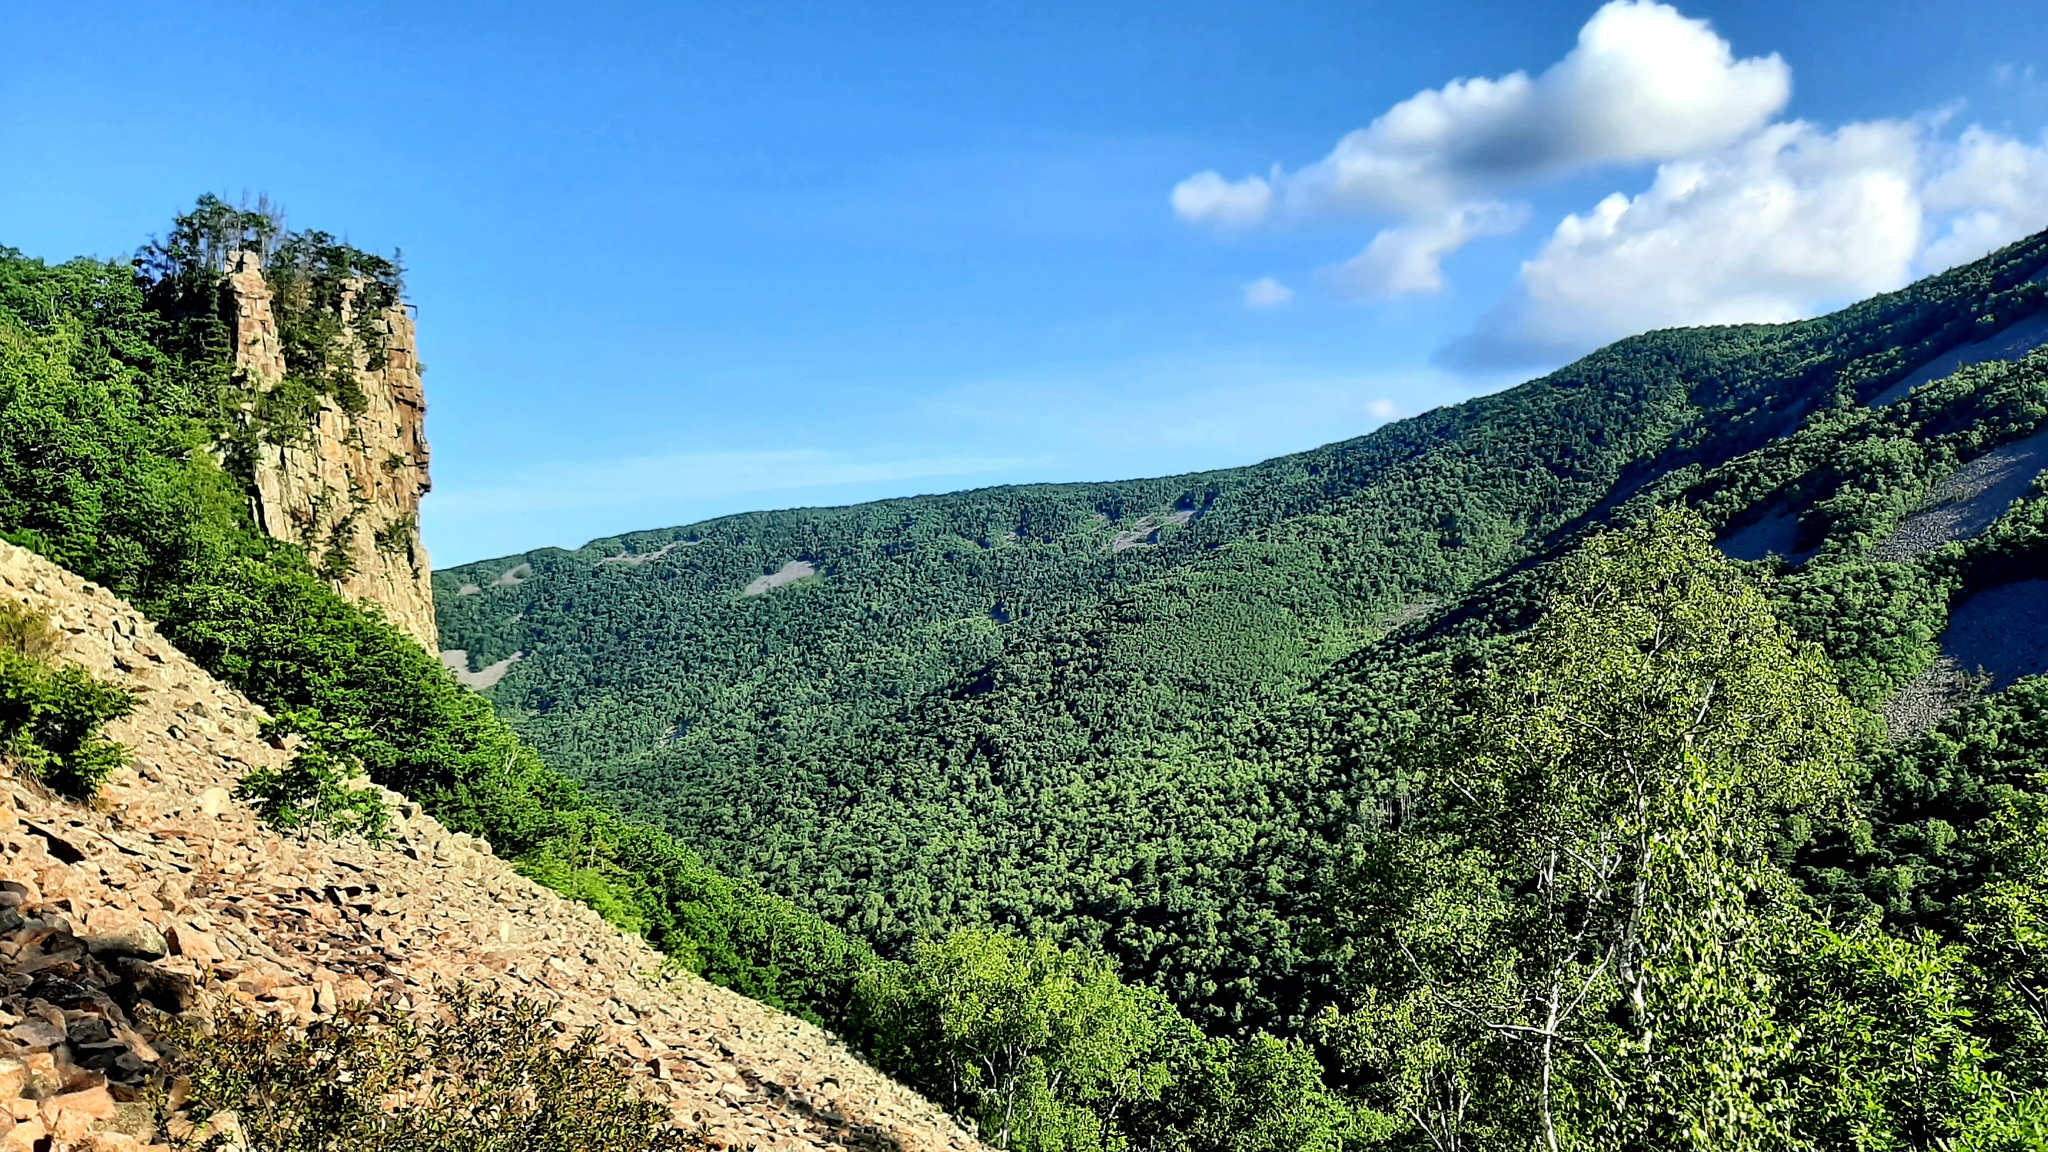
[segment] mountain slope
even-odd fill
[[[1994,445],[1969,437],[1991,414],[1872,407],[1961,347],[2004,332],[2041,309],[2048,239],[2037,237],[1972,265],[1811,322],[1653,333],[1616,344],[1541,380],[1324,448],[1241,469],[1145,481],[994,489],[833,509],[754,514],[455,568],[435,575],[443,644],[480,669],[519,656],[488,691],[504,716],[571,773],[670,827],[714,860],[895,951],[920,934],[989,919],[1096,942],[1222,1028],[1302,1021],[1324,994],[1313,915],[1318,877],[1349,829],[1368,818],[1385,773],[1384,734],[1400,721],[1414,661],[1511,627],[1542,599],[1541,560],[1630,502],[1688,500],[1735,533],[1756,524],[1789,525],[1789,551],[1858,558],[1944,468]],[[1892,635],[1864,636],[1853,620],[1829,646],[1870,697],[1919,672],[1947,602],[1915,572],[1822,567],[1847,583],[1807,577],[1812,596],[1880,596],[1909,617]],[[1436,622],[1383,641],[1388,630],[1435,610]],[[1961,429],[1932,455],[1923,441]]]
[[[66,637],[61,656],[137,694],[139,707],[108,734],[134,749],[134,767],[117,775],[96,807],[69,803],[12,777],[0,802],[0,830],[16,940],[0,952],[14,1018],[33,1017],[29,997],[66,1009],[74,1037],[41,1037],[53,1073],[88,1063],[77,1021],[135,998],[134,987],[177,988],[181,1002],[197,1008],[212,998],[244,999],[300,1023],[331,1014],[337,1002],[376,997],[422,999],[439,983],[468,980],[548,1003],[565,1027],[596,1026],[650,1095],[668,1105],[677,1122],[727,1146],[929,1148],[979,1147],[940,1111],[872,1070],[822,1031],[693,977],[663,978],[660,954],[516,872],[481,842],[449,831],[399,798],[393,837],[383,845],[289,838],[265,826],[228,794],[249,767],[279,767],[290,757],[258,734],[263,711],[198,668],[125,602],[26,551],[0,541],[0,594],[48,617]],[[125,967],[95,1008],[81,1009],[98,970],[72,947],[82,937],[96,956],[116,954],[98,943],[120,932],[170,941],[142,974]],[[142,1081],[154,1056],[111,1068],[115,1089]],[[58,1104],[41,1109],[52,1127],[64,1120]],[[67,1087],[84,1093],[89,1076]]]

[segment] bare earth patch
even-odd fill
[[[1796,561],[1805,559],[1806,554],[1794,550],[1798,518],[1790,509],[1780,508],[1751,524],[1728,533],[1718,544],[1720,551],[1734,560],[1759,561],[1770,555],[1777,555]]]
[[[1954,609],[1947,628],[1938,639],[1942,653],[1930,668],[1905,686],[1883,709],[1891,740],[1907,739],[1932,729],[1981,692],[2002,690],[2021,677],[2048,674],[2048,579],[2030,579],[1992,587],[1975,594]]]
[[[742,594],[749,597],[762,595],[773,589],[816,574],[816,568],[812,562],[804,560],[794,560],[786,563],[774,573],[762,575],[751,582],[743,589]]]
[[[1383,614],[1375,623],[1382,632],[1392,632],[1429,615],[1440,606],[1440,602],[1433,598],[1424,598],[1412,602]]]
[[[1924,672],[1906,685],[1885,705],[1883,712],[1889,739],[1896,741],[1908,740],[1934,728],[1964,704],[1978,689],[1971,677],[1964,674],[1952,657],[1943,654]]]
[[[2004,514],[2014,500],[2024,497],[2036,475],[2048,466],[2048,431],[2003,447],[1969,462],[1933,488],[1926,507],[1908,517],[1893,534],[1871,551],[1874,560],[1901,562],[1919,557],[1946,543],[1975,536]]]
[[[1977,593],[1957,607],[1940,641],[1943,652],[1965,672],[1981,669],[1991,677],[1990,689],[2000,691],[2019,678],[2048,673],[2048,579],[2037,578],[1996,586]]]
[[[466,649],[442,650],[439,654],[442,664],[452,672],[458,681],[478,692],[487,690],[500,681],[513,664],[523,658],[524,653],[515,653],[511,656],[475,671],[469,671],[469,658]]]
[[[1158,545],[1161,528],[1168,526],[1185,526],[1193,519],[1195,512],[1190,509],[1180,509],[1158,517],[1148,516],[1140,519],[1129,529],[1120,531],[1112,538],[1110,549],[1113,553],[1136,547],[1149,547]]]
[[[532,569],[530,563],[522,563],[503,573],[493,582],[493,586],[517,586],[524,583],[532,574]]]
[[[480,585],[473,583],[464,583],[457,589],[457,596],[466,596],[477,595],[481,593],[482,589]]]
[[[703,540],[675,540],[657,551],[646,553],[625,553],[599,558],[597,565],[615,564],[633,567],[664,557],[679,547],[689,547],[703,544]]]
[[[1985,340],[1963,345],[1935,357],[1910,375],[1883,391],[1870,401],[1871,407],[1880,407],[1901,400],[1917,387],[1949,375],[1961,367],[1996,359],[2013,360],[2048,342],[2048,312],[2042,312],[2016,321]]]

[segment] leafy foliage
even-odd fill
[[[1392,757],[1423,682],[1535,621],[1556,578],[1553,561],[1617,513],[1685,502],[1724,537],[1782,510],[1806,565],[1760,563],[1775,613],[1834,660],[1852,702],[1871,708],[1928,667],[1951,601],[1969,583],[1937,557],[1876,562],[1867,553],[1942,476],[2035,428],[2047,393],[2042,362],[1979,364],[1884,408],[1863,405],[1942,351],[2041,307],[2048,242],[2037,238],[1972,266],[1808,323],[1657,332],[1621,342],[1541,380],[1312,451],[1241,469],[1141,481],[993,489],[832,509],[750,514],[464,566],[435,574],[444,648],[463,648],[479,666],[523,654],[490,694],[503,716],[567,774],[690,841],[716,866],[765,886],[903,959],[917,940],[984,923],[1098,948],[1217,1033],[1300,1032],[1328,1002],[1332,965],[1310,920],[1319,881],[1406,769]],[[794,560],[812,564],[818,577],[748,596],[750,583]],[[1808,819],[1777,834],[1787,852],[1836,830]]]
[[[291,766],[246,778],[241,791],[280,827],[343,826],[375,834],[384,815],[374,794],[349,782],[358,771],[409,795],[450,827],[484,837],[523,872],[591,905],[618,925],[642,934],[684,966],[763,1001],[833,1025],[867,1047],[912,1033],[857,994],[898,978],[869,948],[781,898],[714,872],[676,838],[623,818],[548,766],[493,713],[489,702],[459,685],[429,653],[370,611],[341,599],[298,550],[260,537],[224,473],[210,468],[205,447],[232,405],[236,384],[208,366],[218,347],[205,340],[181,342],[181,323],[149,309],[140,286],[103,267],[0,259],[0,297],[35,300],[35,319],[69,334],[42,345],[0,344],[1,363],[37,387],[0,395],[0,424],[64,432],[61,437],[0,442],[4,529],[141,603],[183,651],[277,715],[274,730],[298,734],[306,744]],[[277,1127],[279,1146],[332,1147],[318,1140],[352,1138],[371,1097],[320,1088],[333,1038],[296,1038],[256,1030],[231,1066],[247,1075],[216,1084],[223,1099],[254,1100]],[[1122,1141],[1115,1112],[1095,1110],[1116,1092],[1086,1078],[1040,1083],[1034,1091],[1032,1140],[1080,1148]],[[412,1076],[402,1023],[373,1011],[350,1049],[391,1077]],[[118,515],[132,488],[161,492],[160,516],[139,523]],[[1134,995],[1097,961],[1089,989],[1107,1002]],[[421,1130],[463,1148],[468,1128],[435,1129],[432,1109],[420,1113]],[[133,339],[129,361],[100,354],[116,339]],[[1114,1062],[1113,1045],[1096,1044],[1096,1058]],[[1174,1035],[1200,1041],[1182,1021]],[[80,283],[101,295],[81,299]]]
[[[946,1103],[978,1120],[981,1131],[999,1148],[1023,1150],[1105,1147],[1104,1130],[1137,1099],[1156,1098],[1168,1076],[1160,1057],[1170,1024],[1182,1023],[1156,992],[1123,985],[1105,962],[1080,952],[1064,952],[1046,940],[1026,941],[991,931],[970,929],[919,946],[909,969],[889,989],[865,988],[878,1019],[889,1021],[897,1032],[882,1041],[887,1060],[919,1080],[944,1082]]]
[[[1302,1045],[1260,1035],[1242,1043],[1207,1039],[1154,989],[1123,983],[1102,956],[989,929],[970,928],[916,946],[909,964],[878,966],[861,982],[860,1011],[871,1027],[870,1052],[884,1070],[916,1085],[976,1124],[982,1137],[998,1148],[1018,1150],[1157,1148],[1241,1152],[1338,1149],[1351,1139],[1384,1134],[1385,1128],[1326,1090],[1317,1059]]]
[[[1757,844],[1782,815],[1841,798],[1854,723],[1820,655],[1797,645],[1695,521],[1669,513],[1626,533],[1595,538],[1574,561],[1550,610],[1500,661],[1474,677],[1416,760],[1425,783],[1412,835],[1396,839],[1394,875],[1421,910],[1395,918],[1390,941],[1445,1027],[1438,1033],[1460,1100],[1541,1136],[1543,1145],[1677,1146],[1690,1136],[1705,1147],[1773,1146],[1785,1136],[1754,1101],[1773,1048],[1782,1045],[1757,1002],[1759,898],[1783,897],[1758,870]],[[1430,1110],[1429,1129],[1454,1132],[1462,1117]],[[1480,1084],[1513,1084],[1511,1099],[1487,1099]],[[1437,1101],[1412,1096],[1404,1109],[1419,1117]],[[1495,1060],[1534,1071],[1530,1077],[1486,1069]]]
[[[315,747],[297,754],[283,769],[256,768],[239,780],[235,798],[252,801],[257,815],[279,831],[330,830],[339,833],[356,833],[374,841],[382,838],[389,826],[389,809],[375,788],[353,786],[354,773],[332,754]]]
[[[53,664],[56,639],[46,620],[16,602],[0,601],[0,757],[62,794],[83,800],[93,797],[109,774],[127,762],[127,750],[104,737],[102,726],[130,714],[135,702],[125,690],[97,679],[81,666]]]
[[[138,603],[183,650],[306,736],[312,758],[274,779],[254,782],[281,820],[316,818],[333,774],[360,768],[380,784],[407,792],[453,828],[486,837],[521,867],[595,903],[692,967],[757,998],[823,1019],[839,1017],[871,952],[781,899],[720,876],[674,839],[623,819],[555,772],[410,638],[335,593],[296,550],[258,533],[234,478],[215,463],[209,447],[233,436],[240,388],[222,368],[226,345],[212,338],[206,318],[178,310],[215,296],[200,288],[164,296],[165,280],[140,281],[125,267],[80,260],[55,267],[0,251],[0,531]],[[110,712],[112,698],[96,695],[76,672],[49,674],[14,659],[9,692],[38,717],[65,717],[65,733],[83,730],[69,718]],[[98,746],[83,742],[81,768],[98,768]]]
[[[246,246],[259,221],[192,223],[190,268],[137,283],[105,265],[0,261],[0,529],[142,602],[180,646],[305,735],[310,760],[257,786],[284,819],[316,817],[356,766],[717,981],[825,1022],[1007,1146],[1040,1150],[1420,1147],[2022,1147],[2041,1126],[2033,795],[2047,734],[2039,679],[1976,702],[1924,739],[1888,743],[1866,711],[1927,668],[1949,607],[2048,558],[2048,504],[2039,488],[1983,534],[1924,553],[1879,550],[1939,481],[2048,420],[2048,357],[1967,368],[1882,408],[1864,406],[1934,355],[2043,305],[2047,238],[1818,321],[1639,336],[1524,387],[1264,466],[1161,480],[1012,489],[730,519],[437,573],[445,642],[486,663],[526,654],[486,701],[374,614],[340,599],[300,552],[256,534],[234,480],[250,409],[225,364],[207,228]],[[309,232],[294,255],[273,236],[274,287],[313,309],[293,371],[315,393],[334,350],[366,351],[342,296],[398,280]],[[1778,559],[1723,563],[1708,540],[1788,524]]]

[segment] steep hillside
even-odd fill
[[[1726,549],[1773,571],[1767,554],[1824,560],[1784,579],[1787,614],[1840,660],[1860,698],[1874,706],[1930,667],[1953,587],[1925,574],[1942,553],[1865,561],[1932,484],[1991,449],[2019,454],[1985,483],[1955,472],[1976,512],[1902,527],[1895,550],[1985,524],[2026,483],[2036,375],[1995,387],[1956,368],[2038,343],[2048,238],[2037,237],[1972,265],[1812,322],[1652,333],[1619,343],[1543,379],[1343,443],[1244,469],[1123,483],[995,489],[834,509],[752,514],[466,566],[435,574],[443,648],[525,736],[580,779],[676,830],[718,865],[758,881],[895,952],[922,934],[982,921],[1046,928],[1101,945],[1216,1026],[1299,1025],[1329,993],[1315,928],[1318,878],[1389,778],[1386,747],[1417,668],[1526,620],[1543,595],[1543,560],[1625,507],[1685,500],[1727,529]],[[1968,378],[1974,390],[1897,403],[1904,392],[1935,379]]]
[[[65,638],[59,655],[134,693],[138,710],[108,732],[135,754],[92,807],[68,802],[8,771],[0,801],[0,1023],[0,1096],[30,1105],[0,1116],[0,1147],[30,1147],[44,1129],[68,1146],[96,1128],[150,1143],[153,1122],[140,1094],[160,1057],[142,1001],[170,1010],[206,1010],[237,1000],[301,1025],[331,1016],[339,1003],[376,997],[423,1004],[437,986],[467,980],[547,1003],[564,1028],[594,1027],[645,1092],[667,1106],[680,1128],[703,1128],[712,1147],[940,1149],[978,1146],[941,1112],[871,1069],[818,1029],[688,975],[664,974],[664,956],[513,870],[478,839],[451,832],[394,793],[394,830],[386,843],[287,837],[266,826],[229,794],[252,767],[281,767],[291,756],[258,733],[265,712],[196,667],[131,606],[26,551],[0,542],[0,595],[51,619]]]

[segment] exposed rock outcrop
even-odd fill
[[[594,1025],[649,1095],[716,1148],[859,1148],[911,1152],[980,1148],[938,1108],[871,1069],[823,1031],[693,977],[660,976],[661,955],[515,872],[483,843],[449,831],[394,794],[395,831],[385,844],[286,837],[261,824],[230,792],[251,766],[281,764],[288,754],[259,737],[261,710],[193,665],[129,605],[40,558],[0,541],[0,594],[46,614],[66,640],[60,656],[134,692],[137,712],[108,731],[135,753],[92,807],[62,801],[0,770],[0,1147],[138,1149],[158,1138],[134,1091],[159,1058],[136,1003],[201,1009],[228,996],[303,1023],[325,1015],[341,1000],[379,996],[415,1001],[436,983],[465,979],[552,1004],[557,1019],[573,1029]]]
[[[316,561],[337,552],[347,573],[335,582],[342,594],[380,606],[389,619],[432,651],[438,649],[428,556],[419,535],[419,502],[431,487],[423,389],[413,321],[402,306],[385,309],[376,321],[384,333],[380,357],[354,338],[351,297],[343,301],[343,346],[354,359],[354,372],[366,405],[361,414],[351,414],[328,397],[303,441],[285,445],[259,443],[254,464],[254,515],[260,527],[271,536],[303,545]],[[251,386],[265,392],[284,378],[287,364],[271,291],[254,253],[243,253],[229,274],[237,368]]]

